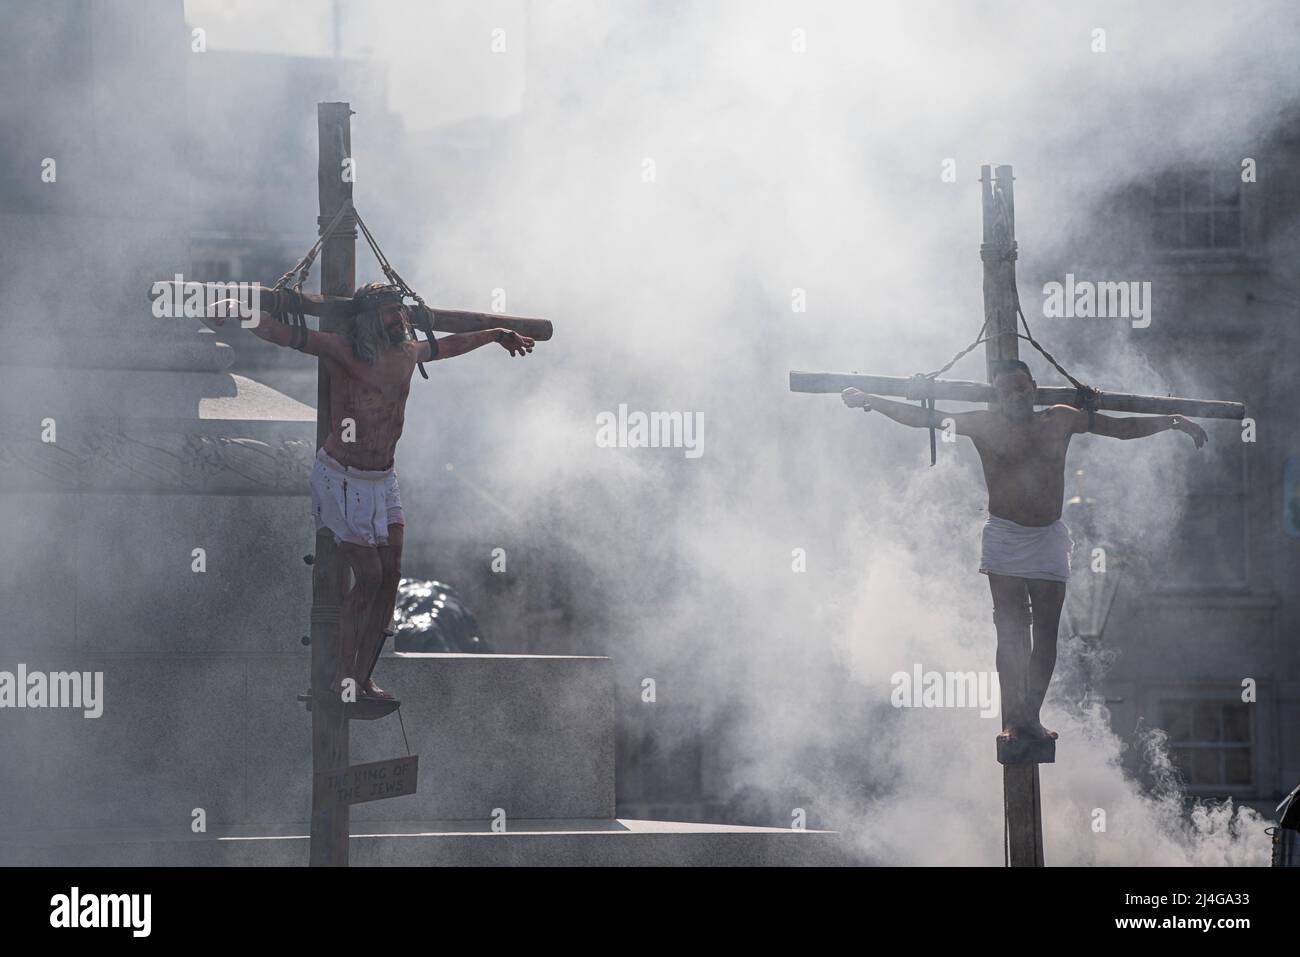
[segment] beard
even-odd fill
[[[385,328],[385,333],[387,338],[390,343],[398,345],[404,342],[409,338],[409,330],[405,318],[397,323]]]
[[[373,364],[384,349],[390,345],[399,345],[409,338],[407,325],[405,319],[389,328],[384,325],[377,311],[366,310],[357,314],[354,320],[350,334],[353,355],[360,361],[368,365]]]

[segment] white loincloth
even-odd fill
[[[318,451],[310,482],[314,515],[317,531],[329,527],[337,543],[341,541],[370,546],[388,544],[388,526],[404,524],[399,487],[393,466],[385,470],[364,470],[338,463],[321,447]]]
[[[1067,582],[1070,575],[1070,558],[1074,543],[1068,528],[1061,519],[1047,526],[1024,526],[1006,519],[990,515],[983,528],[980,573],[1012,576],[1022,578]]]

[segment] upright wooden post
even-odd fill
[[[342,699],[335,683],[341,672],[340,609],[350,572],[328,529],[317,533],[313,571],[313,597],[311,615],[311,663],[313,788],[309,862],[313,866],[344,866],[348,865],[350,805],[334,800],[326,787],[322,787],[319,772],[346,768],[350,765],[349,722]],[[325,230],[343,204],[352,201],[351,175],[344,177],[344,160],[351,157],[349,103],[318,103],[319,156],[318,160],[319,230]],[[326,240],[320,253],[321,295],[351,296],[355,287],[355,219],[349,216],[340,221],[332,237]],[[324,360],[318,359],[317,448],[323,445],[332,428],[329,376]],[[335,331],[337,320],[322,316],[322,331]]]
[[[980,250],[983,263],[983,293],[986,323],[986,361],[988,369],[988,382],[992,382],[991,371],[995,360],[1018,359],[1015,263],[1017,256],[1014,220],[1014,197],[1012,167],[1008,165],[993,167],[984,164],[981,169],[983,239]]]
[[[1044,867],[1041,809],[1041,799],[1038,763],[1003,763],[1004,781],[1004,807],[1006,836],[1007,864],[1012,867]]]
[[[983,240],[980,251],[983,262],[983,292],[986,322],[986,362],[988,382],[992,384],[994,364],[999,360],[1019,359],[1015,262],[1017,257],[1015,233],[1013,174],[1011,165],[985,166],[981,167]],[[1041,817],[1041,802],[1037,755],[999,745],[998,754],[1004,772],[1004,808],[1008,863],[1012,866],[1040,866],[1044,865]],[[1021,673],[1027,675],[1028,659],[1021,663]],[[1006,688],[1002,693],[1005,722]],[[1022,697],[1027,689],[1019,688],[1014,692]]]

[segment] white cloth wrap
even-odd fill
[[[1070,575],[1070,558],[1074,543],[1068,528],[1060,518],[1047,526],[1025,526],[990,514],[983,528],[980,566],[978,572],[1023,578],[1067,582]]]
[[[399,487],[393,466],[385,470],[365,470],[341,464],[328,455],[322,446],[318,451],[310,482],[316,530],[329,527],[336,541],[368,546],[386,545],[388,541],[388,526],[404,524]]]

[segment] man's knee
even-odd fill
[[[404,526],[400,524],[390,524],[388,528],[388,544],[379,548],[378,553],[382,567],[383,589],[395,589],[401,577],[401,562],[404,540]]]
[[[385,592],[396,588],[401,578],[401,562],[399,554],[382,559],[381,587]]]
[[[1032,624],[1032,611],[1028,592],[1025,587],[1006,587],[996,587],[992,590],[993,604],[993,614],[995,625],[1001,627],[1018,628]]]
[[[1029,589],[1029,596],[1035,617],[1044,623],[1049,624],[1054,620],[1059,620],[1063,608],[1065,596],[1065,583],[1043,581],[1032,584]]]
[[[378,594],[383,582],[383,565],[375,548],[363,551],[359,550],[351,555],[351,563],[355,581],[355,589],[367,600],[371,600]]]
[[[382,547],[378,550],[381,564],[382,583],[384,590],[395,589],[401,577],[402,568],[401,563],[401,549],[400,542],[397,546]]]
[[[1032,615],[1031,610],[1027,607],[1005,608],[995,607],[993,615],[994,623],[999,632],[1025,633],[1032,627]]]

